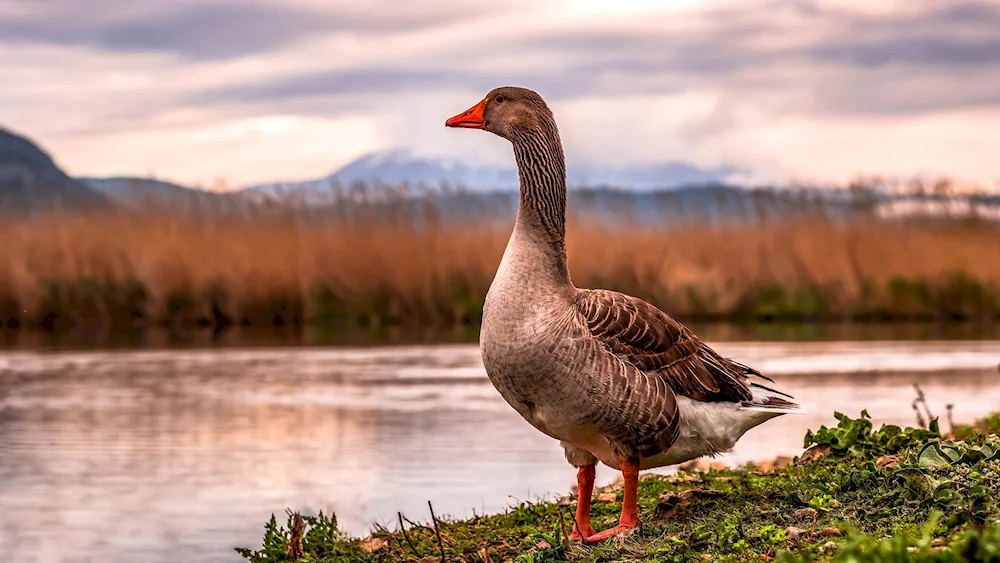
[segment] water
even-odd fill
[[[391,523],[398,509],[413,520],[428,520],[427,501],[440,513],[461,517],[502,510],[513,502],[566,493],[575,476],[556,443],[529,427],[503,402],[485,377],[475,345],[452,345],[367,348],[224,348],[134,351],[0,351],[0,551],[14,562],[96,561],[239,561],[233,546],[258,547],[265,520],[289,507],[303,512],[334,511],[348,532],[365,535],[374,522]],[[878,423],[914,424],[912,383],[921,385],[934,412],[944,415],[946,403],[955,403],[955,420],[968,421],[1000,408],[1000,340],[959,341],[763,343],[720,342],[715,349],[775,376],[779,387],[793,394],[812,414],[781,417],[751,431],[723,461],[734,464],[800,453],[804,430],[834,423],[833,410],[855,415],[866,407]],[[616,474],[602,466],[597,480],[607,484]]]

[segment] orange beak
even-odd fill
[[[481,102],[469,109],[448,119],[445,124],[448,127],[484,129],[484,112],[487,99],[485,97]]]

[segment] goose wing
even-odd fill
[[[761,387],[750,382],[751,375],[770,380],[751,368],[719,355],[684,326],[653,305],[635,297],[608,290],[579,290],[575,304],[594,338],[606,345],[617,357],[648,374],[656,374],[675,393],[698,401],[748,403],[753,397],[751,386]]]

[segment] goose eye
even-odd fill
[[[495,102],[500,103],[504,102],[505,99],[503,95],[502,95],[499,94],[495,96]]]

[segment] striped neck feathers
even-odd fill
[[[550,121],[542,127],[526,131],[519,131],[511,137],[519,173],[520,193],[516,228],[542,245],[546,254],[551,260],[549,265],[560,278],[569,279],[565,248],[566,172],[564,156],[557,129]]]

